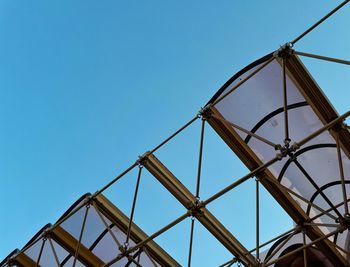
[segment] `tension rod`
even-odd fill
[[[131,229],[133,221],[134,214],[135,210],[138,193],[140,181],[141,176],[143,167],[142,165],[139,165],[139,169],[138,174],[136,185],[134,195],[131,212],[129,222],[126,239],[125,244],[126,247],[128,247],[128,244],[130,236]]]
[[[326,20],[335,13],[341,8],[349,2],[350,0],[345,0],[330,12],[327,14],[313,25],[300,35],[291,42],[289,42],[293,45],[296,43],[305,36],[309,33]]]

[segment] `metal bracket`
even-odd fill
[[[292,50],[293,44],[289,42],[281,46],[280,47],[280,48],[273,53],[274,57],[282,58],[286,58],[287,57],[293,53],[293,48]]]

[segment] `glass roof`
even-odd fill
[[[127,225],[123,224],[128,221],[127,217],[119,210],[114,205],[112,211],[117,219],[112,221],[105,214],[103,202],[108,200],[102,195],[98,196],[97,200],[90,200],[91,194],[86,194],[70,207],[64,215],[59,219],[55,225],[48,224],[35,235],[24,247],[21,251],[17,250],[7,257],[11,258],[10,263],[21,266],[94,266],[101,266],[110,261],[124,249],[125,247]],[[135,251],[111,266],[180,266],[174,259],[152,241],[148,245]],[[136,225],[132,226],[128,246],[133,246],[140,241],[138,235],[146,236]],[[5,259],[0,266],[7,266],[8,262]],[[157,248],[158,254],[154,253]]]
[[[216,251],[222,250],[220,255],[232,255],[233,259],[219,266],[233,266],[239,264],[254,266],[262,262],[267,266],[291,266],[308,254],[310,262],[327,267],[346,266],[350,261],[350,219],[347,193],[350,189],[350,134],[339,116],[293,51],[287,47],[264,57],[248,66],[231,78],[210,100],[201,113],[159,146],[142,156],[124,172],[95,194],[86,194],[76,201],[54,225],[47,224],[20,250],[16,250],[0,263],[0,267],[11,266],[179,266],[182,265],[155,242],[166,244],[163,239],[156,239],[186,219],[191,218],[190,244],[188,260],[191,260],[193,234],[200,231],[200,236],[209,235],[214,241]],[[206,198],[201,199],[199,194],[204,127],[208,123],[251,172]],[[198,119],[202,119],[196,191],[191,190],[156,157],[155,152],[184,129]],[[214,202],[227,213],[232,206],[216,200],[250,179],[255,178],[250,184],[256,185],[256,249],[248,250],[234,234],[236,230],[227,220],[223,220],[217,206],[207,206]],[[288,214],[295,223],[292,230],[262,244],[259,239],[259,187],[261,183],[264,187]],[[130,216],[126,216],[115,204],[116,194],[112,194],[110,200],[104,194],[106,189],[138,166],[138,173]],[[164,212],[160,219],[168,223],[161,229],[151,219],[142,225],[143,231],[135,222],[134,213],[142,169],[144,178],[140,184],[147,188],[148,195],[152,194],[150,183],[154,182],[166,192],[162,202],[140,196],[141,213],[151,218],[151,214],[147,207],[156,212]],[[153,235],[146,235],[144,229],[153,231]],[[123,193],[133,191],[120,186]],[[179,215],[172,221],[168,222],[173,214]],[[201,224],[194,228],[195,221]],[[170,198],[177,205],[170,204]]]
[[[277,162],[267,167],[271,178],[280,184],[279,190],[290,196],[287,205],[297,205],[304,211],[294,216],[315,225],[325,235],[329,234],[336,229],[340,220],[347,220],[347,193],[350,189],[350,169],[349,152],[343,144],[348,142],[348,130],[340,124],[315,136],[305,143],[298,147],[298,142],[308,137],[331,121],[319,111],[319,106],[323,104],[324,110],[330,109],[334,120],[338,115],[299,60],[296,55],[290,55],[286,58],[285,87],[283,81],[283,61],[275,52],[255,62],[224,85],[207,106],[213,113],[212,120],[225,126],[216,126],[217,133],[223,127],[227,127],[237,135],[233,134],[226,138],[236,139],[248,149],[244,152],[258,158],[256,162],[264,164],[280,154],[284,155]],[[348,259],[350,232],[346,229],[328,238],[335,243],[340,254]],[[315,94],[319,94],[321,101],[311,101],[311,97],[315,98]],[[241,153],[239,149],[232,144],[234,152]],[[277,197],[278,193],[270,188],[270,192]],[[301,79],[306,79],[310,84],[301,83]],[[253,170],[251,166],[252,162],[246,162],[247,166]],[[245,80],[250,75],[257,70],[257,73]],[[286,121],[289,136],[286,136]],[[297,69],[299,75],[295,75]]]

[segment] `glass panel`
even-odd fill
[[[160,266],[155,260],[151,259],[151,258],[148,253],[144,252],[140,254],[139,262],[142,266],[149,267],[147,266],[151,267],[155,267]],[[135,264],[134,264],[135,266],[137,265]]]
[[[281,66],[275,59],[259,72],[252,77],[227,96],[217,104],[215,106],[226,119],[247,129],[253,129],[257,122],[272,112],[283,107],[283,94]],[[287,76],[288,102],[289,105],[304,101],[304,99],[289,78]],[[234,87],[237,83],[256,69],[256,67],[243,75],[229,86],[222,95]],[[246,135],[241,135],[244,139]]]
[[[91,205],[89,209],[88,215],[86,221],[84,232],[82,239],[82,243],[85,247],[89,247],[93,244],[103,231],[107,230],[106,229],[105,225],[101,219],[94,206]],[[104,216],[101,213],[101,215],[107,224],[107,226],[111,224],[109,220]]]
[[[62,263],[62,262],[69,254],[68,252],[55,241],[51,239],[52,244],[54,248],[56,254],[60,263]],[[49,242],[48,240],[47,242]]]
[[[73,266],[74,260],[74,256],[72,256],[66,263],[64,266],[70,267]],[[75,266],[76,267],[87,267],[78,260],[77,259]]]
[[[118,246],[108,231],[107,230],[99,242],[97,244],[92,250],[93,253],[97,256],[103,261],[107,263],[108,262],[117,256],[120,252]],[[117,239],[121,240],[120,237],[120,231],[112,231],[115,233],[119,233],[116,235]]]
[[[50,266],[55,267],[53,266],[58,266],[58,265],[55,259],[53,251],[49,243],[49,240],[46,240],[42,253],[39,263],[40,266]]]
[[[86,209],[86,207],[83,207],[68,219],[64,221],[61,225],[61,227],[65,230],[77,240],[79,240],[79,238],[82,226],[85,213]]]
[[[26,255],[29,256],[32,260],[36,262],[38,258],[42,245],[43,241],[41,241],[43,240],[39,241],[34,244],[29,248],[26,250],[25,251]]]

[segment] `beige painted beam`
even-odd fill
[[[340,116],[339,115],[322,91],[316,82],[312,77],[303,64],[299,58],[295,55],[291,55],[286,63],[286,67],[290,77],[294,82],[297,86],[299,90],[323,124],[326,124],[335,119]],[[336,138],[335,132],[338,132],[341,144],[344,151],[350,159],[350,133],[348,129],[342,128],[340,123],[330,130],[331,136],[332,134],[335,140]]]
[[[60,226],[56,226],[51,230],[50,235],[50,237],[54,240],[61,246],[65,249],[74,257],[76,250],[78,246],[78,240],[77,240]],[[79,261],[80,261],[87,266],[96,267],[103,266],[105,263],[82,244],[80,244],[78,257],[77,257]]]
[[[35,261],[29,257],[23,252],[19,253],[14,259],[10,260],[12,261],[16,264],[20,266],[29,267],[40,267],[40,265],[37,265]]]
[[[201,208],[199,213],[194,213],[194,215],[201,224],[221,243],[234,255],[240,258],[247,266],[254,266],[255,262],[255,259],[248,251],[206,208]],[[195,205],[196,199],[194,195],[161,163],[153,154],[149,154],[142,163],[147,170],[168,190],[172,193],[177,200],[187,209],[191,209]]]

